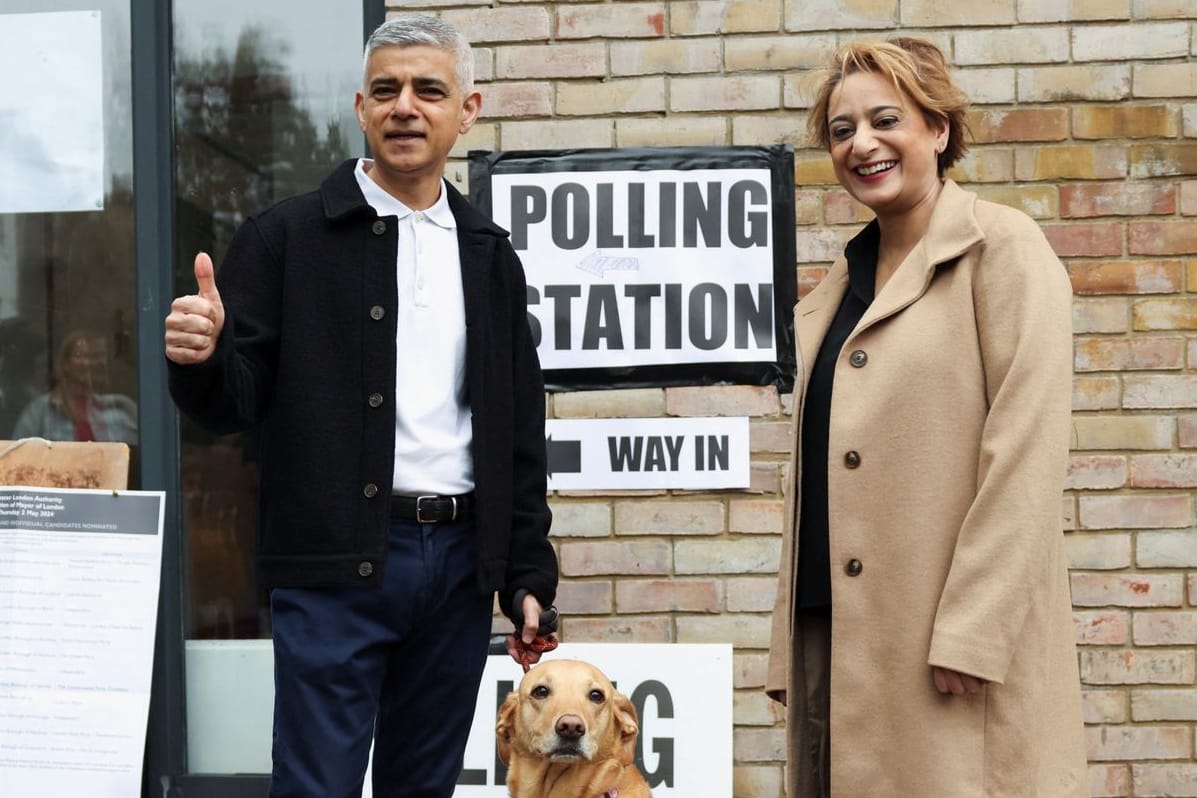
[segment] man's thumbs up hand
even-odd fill
[[[223,305],[215,283],[214,269],[211,259],[206,253],[201,252],[195,257],[194,270],[199,293],[178,297],[173,301],[170,314],[165,318],[165,353],[167,358],[176,363],[183,365],[202,363],[212,355],[224,324],[225,316]]]

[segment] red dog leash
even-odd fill
[[[514,635],[513,646],[515,650],[515,656],[526,674],[530,670],[532,663],[539,655],[557,649],[558,641],[555,637],[538,635],[529,643],[525,643],[518,634]],[[606,798],[604,795],[599,798]]]
[[[557,649],[558,641],[553,635],[557,630],[558,611],[554,605],[542,610],[536,637],[529,643],[524,643],[522,639],[523,616],[521,611],[523,598],[528,591],[520,590],[515,593],[513,603],[515,631],[511,638],[512,655],[519,662],[525,674],[529,671],[533,662],[539,659],[539,655]]]

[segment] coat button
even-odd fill
[[[858,452],[853,450],[846,453],[844,459],[845,466],[850,469],[856,469],[861,463],[861,458]]]
[[[372,563],[366,561],[359,563],[358,572],[361,577],[368,577],[372,575],[374,570]]]
[[[368,398],[368,403],[370,407],[375,408],[381,406],[384,400],[382,395],[376,392],[370,394]]]
[[[366,498],[374,498],[378,492],[378,488],[376,484],[372,483],[367,483],[363,489],[363,493]]]
[[[375,235],[382,235],[386,233],[387,227],[386,223],[381,220],[377,220],[372,223],[371,230]]]
[[[385,309],[380,305],[375,305],[370,308],[369,313],[370,317],[374,320],[381,320],[385,314]]]
[[[858,368],[862,367],[867,363],[868,357],[866,352],[862,350],[855,350],[850,354],[849,361],[852,366]]]
[[[845,565],[845,572],[848,576],[853,577],[860,575],[863,570],[863,563],[858,559],[852,558]]]

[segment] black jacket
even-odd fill
[[[169,365],[170,392],[181,411],[212,432],[223,433],[258,427],[261,443],[261,498],[256,560],[266,586],[378,585],[386,564],[390,490],[394,458],[397,302],[395,217],[379,218],[365,201],[354,177],[355,159],[339,166],[316,191],[291,198],[246,221],[235,235],[216,277],[227,318],[212,359],[195,366]],[[557,560],[547,537],[551,518],[546,499],[543,382],[527,319],[525,277],[506,234],[444,183],[457,225],[466,314],[467,400],[471,406],[479,589],[498,592],[505,614],[516,589],[529,589],[546,607],[556,598]]]

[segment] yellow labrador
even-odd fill
[[[525,674],[516,692],[509,693],[499,711],[495,730],[499,756],[508,767],[507,785],[511,798],[652,798],[648,785],[633,762],[638,728],[636,712],[628,698],[616,690],[604,673],[584,661],[564,660],[545,660]]]

